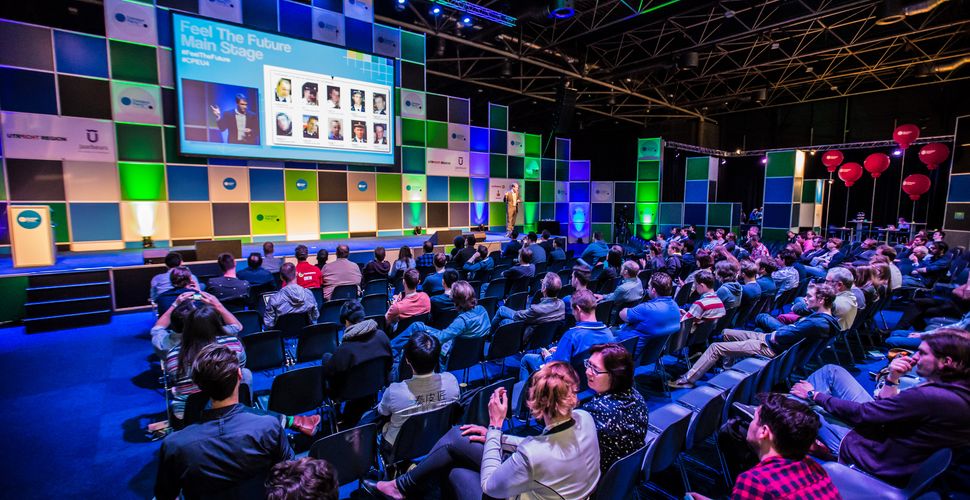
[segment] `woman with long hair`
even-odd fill
[[[398,257],[393,264],[391,269],[388,275],[388,279],[395,279],[409,269],[413,269],[416,268],[416,262],[411,251],[410,247],[405,245],[400,248]]]

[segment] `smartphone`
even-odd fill
[[[195,292],[197,293],[194,293],[192,298],[197,301],[202,299],[202,296],[200,292]]]

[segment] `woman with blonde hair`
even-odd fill
[[[530,413],[544,424],[544,431],[538,436],[522,437],[506,435],[502,429],[508,408],[508,394],[504,388],[495,389],[489,402],[489,424],[487,428],[477,425],[465,425],[454,428],[438,441],[428,456],[413,469],[393,481],[365,482],[367,488],[383,497],[397,499],[422,497],[421,487],[435,477],[447,476],[457,498],[480,500],[483,494],[495,498],[548,499],[582,499],[592,495],[600,476],[600,453],[595,423],[588,412],[577,410],[578,375],[567,362],[552,362],[544,365],[530,379],[527,402]],[[503,449],[513,452],[503,461]]]

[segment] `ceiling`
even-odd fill
[[[444,14],[433,18],[425,0],[412,0],[403,12],[395,11],[390,2],[378,2],[378,21],[428,33],[427,67],[430,90],[455,95],[486,91],[491,101],[526,105],[535,120],[548,115],[564,85],[578,92],[576,109],[584,121],[608,120],[646,125],[655,120],[681,119],[717,121],[719,115],[742,110],[791,104],[970,79],[970,0],[930,0],[917,3],[932,8],[887,25],[876,24],[887,11],[913,10],[915,1],[843,0],[575,0],[576,16],[566,20],[552,20],[545,9],[546,2],[531,0],[478,0],[474,3],[517,17],[516,27],[507,27],[477,18],[473,27],[458,28],[454,11],[446,9]]]

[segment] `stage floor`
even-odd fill
[[[142,249],[127,249],[114,251],[71,252],[58,252],[55,265],[51,266],[28,268],[14,268],[10,255],[0,256],[0,275],[31,274],[49,272],[59,272],[143,265]],[[352,260],[365,262],[370,260],[372,250],[380,245],[388,249],[397,249],[403,246],[419,247],[431,236],[425,234],[419,235],[372,237],[357,238],[342,240],[274,241],[276,256],[289,256],[294,254],[295,247],[300,244],[308,245],[311,261],[319,249],[325,248],[333,255],[338,244],[346,243],[350,246]],[[499,242],[509,240],[503,232],[486,232],[486,242]],[[243,258],[253,252],[262,252],[262,243],[243,244]],[[173,247],[174,250],[193,248],[185,245],[185,247]],[[449,245],[453,242],[449,241],[441,244]]]

